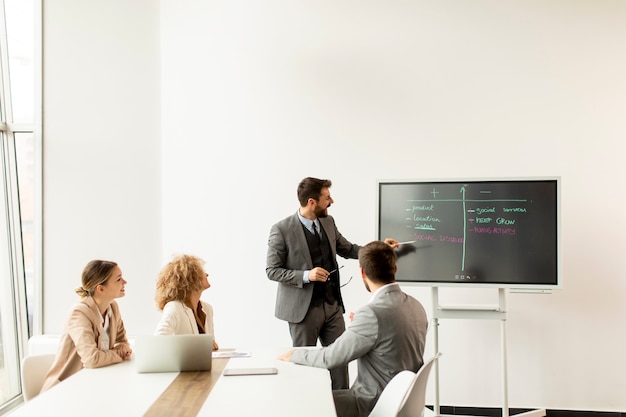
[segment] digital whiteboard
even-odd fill
[[[422,181],[378,181],[378,238],[392,237],[405,244],[401,246],[396,281],[436,286],[454,285],[473,286],[477,285],[516,288],[554,288],[560,286],[559,246],[559,227],[560,177],[535,179],[452,180]]]

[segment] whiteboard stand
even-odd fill
[[[501,338],[502,402],[502,417],[509,417],[508,394],[507,355],[506,330],[507,309],[506,302],[506,288],[498,288],[499,305],[469,305],[443,306],[439,304],[439,300],[438,287],[432,287],[434,351],[439,352],[438,328],[440,319],[479,319],[500,320]],[[443,416],[440,412],[439,379],[439,361],[435,361],[435,393],[434,416]],[[546,409],[536,409],[514,415],[517,417],[542,417],[546,416]]]

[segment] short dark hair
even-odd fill
[[[387,244],[381,241],[373,241],[362,247],[359,251],[358,257],[360,265],[369,279],[375,282],[385,284],[395,282],[396,262],[397,256],[393,248]]]
[[[325,179],[321,179],[310,177],[305,178],[299,183],[297,191],[298,199],[300,203],[301,207],[305,207],[307,204],[309,198],[313,198],[314,200],[318,201],[321,194],[322,188],[330,188],[332,184],[331,180]]]

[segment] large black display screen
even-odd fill
[[[475,285],[480,284],[518,288],[547,288],[559,286],[558,238],[559,234],[559,178],[546,179],[389,182],[378,182],[378,239],[390,237],[406,243],[401,246],[396,277],[397,282],[412,282],[435,286],[440,285]]]

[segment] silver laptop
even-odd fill
[[[213,335],[207,334],[186,334],[184,335],[140,335],[135,338],[134,355],[137,372],[143,373],[154,372],[211,371],[212,359]]]

